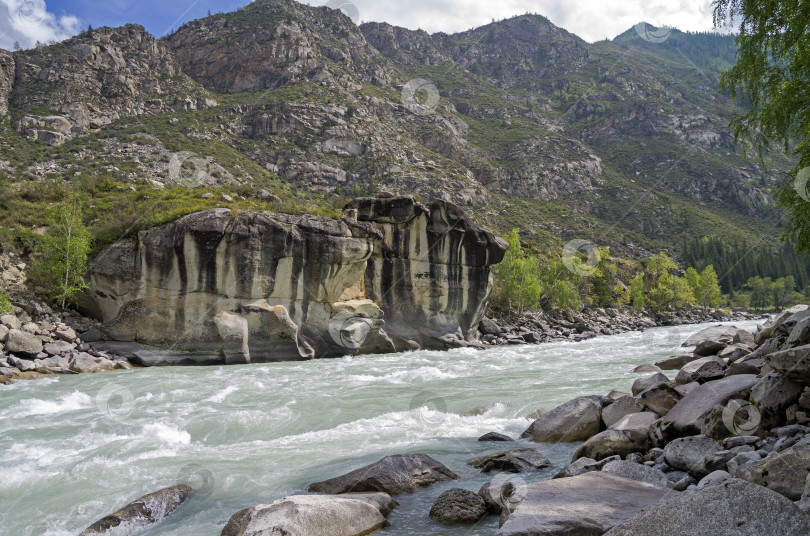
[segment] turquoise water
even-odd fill
[[[172,516],[141,534],[181,536],[216,536],[236,510],[302,492],[310,482],[327,479],[395,453],[423,453],[433,456],[461,476],[459,481],[438,484],[412,495],[396,497],[401,505],[389,518],[391,525],[376,535],[493,535],[499,520],[490,516],[474,527],[447,528],[427,519],[433,500],[446,488],[463,487],[477,491],[493,475],[480,475],[463,462],[475,456],[508,448],[505,443],[478,443],[476,437],[493,430],[517,437],[531,422],[527,416],[583,394],[607,394],[612,388],[627,391],[636,377],[633,368],[679,351],[680,342],[706,325],[647,330],[575,343],[515,346],[479,351],[466,349],[246,366],[163,368],[56,377],[0,387],[0,534],[23,536],[73,536],[98,519],[146,493],[189,479],[199,491]],[[525,444],[537,447],[554,465],[536,473],[512,476],[517,483],[549,478],[569,462],[576,445]],[[734,324],[752,330],[755,321]]]

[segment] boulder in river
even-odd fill
[[[477,441],[488,442],[507,442],[514,441],[514,439],[510,437],[500,433],[496,432],[489,432],[479,437]]]
[[[654,364],[663,370],[678,370],[688,363],[700,359],[703,357],[695,353],[682,353],[660,360]]]
[[[632,394],[635,396],[639,394],[651,386],[663,382],[668,382],[669,378],[660,372],[646,378],[641,378],[635,381],[632,386]]]
[[[396,505],[395,501],[385,493],[338,495],[304,495],[290,496],[268,504],[260,504],[241,510],[232,516],[222,531],[220,536],[262,536],[277,535],[316,536],[363,536],[388,525],[386,517]]]
[[[713,340],[719,341],[727,345],[732,343],[736,334],[741,330],[733,326],[717,325],[702,330],[690,336],[683,344],[684,347],[697,346],[706,341]]]
[[[602,420],[606,427],[609,427],[626,415],[644,411],[644,403],[641,398],[632,396],[624,396],[615,400],[614,403],[602,409]]]
[[[714,357],[705,357],[686,364],[677,374],[675,380],[675,385],[682,385],[693,382],[703,383],[724,377],[726,365],[721,359]]]
[[[503,472],[518,473],[538,470],[550,466],[551,462],[537,450],[529,448],[524,449],[513,449],[490,454],[467,461],[468,465],[481,469],[481,473],[487,473],[494,470]]]
[[[583,457],[599,460],[616,455],[623,457],[635,452],[645,452],[649,446],[649,442],[646,432],[641,434],[634,431],[624,430],[608,429],[590,438],[575,451],[572,462]]]
[[[504,509],[511,511],[517,504],[519,497],[513,500],[513,495],[516,488],[515,484],[506,478],[497,477],[491,481],[484,484],[479,491],[478,494],[483,500],[488,513],[500,515]]]
[[[659,536],[663,534],[677,534],[681,536],[794,536],[810,534],[810,518],[788,499],[766,488],[736,479],[729,479],[719,484],[705,487],[699,490],[672,495],[649,507],[605,533],[605,536]]]
[[[458,524],[474,524],[487,514],[487,510],[484,499],[478,494],[472,491],[459,488],[452,488],[442,493],[436,500],[432,506],[429,513],[429,517],[442,523],[451,525]]]
[[[119,510],[95,522],[82,532],[80,536],[111,535],[119,534],[125,529],[131,531],[151,525],[170,515],[189,498],[193,489],[187,485],[178,485],[160,490],[140,497]]]
[[[532,423],[527,430],[522,433],[521,437],[530,439],[536,442],[571,442],[585,440],[599,432],[602,426],[601,413],[604,406],[614,401],[606,397],[596,396],[582,396],[569,401],[544,414]]]
[[[644,508],[655,504],[665,497],[677,492],[636,481],[600,472],[589,472],[578,476],[539,482],[520,487],[514,492],[523,498],[514,511],[504,517],[496,536],[596,535],[601,534],[636,514]]]
[[[345,474],[325,481],[313,483],[308,486],[307,491],[334,494],[354,492],[383,492],[393,495],[414,492],[421,487],[425,487],[437,482],[455,480],[458,476],[438,461],[424,454],[411,454],[409,455],[394,455],[388,456],[376,462]]]

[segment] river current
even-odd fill
[[[499,347],[483,351],[464,349],[442,352],[422,351],[389,355],[228,367],[174,367],[54,377],[0,387],[0,534],[19,536],[75,536],[91,523],[142,495],[187,480],[198,490],[175,514],[141,534],[145,536],[218,536],[232,514],[243,508],[305,491],[307,484],[336,476],[394,453],[423,453],[434,457],[462,477],[459,481],[437,484],[416,493],[397,497],[400,505],[389,517],[391,526],[376,533],[380,536],[427,535],[494,535],[499,522],[494,515],[471,527],[445,527],[428,519],[429,508],[440,492],[455,486],[476,491],[495,475],[482,475],[464,463],[467,459],[511,447],[509,443],[481,443],[476,438],[492,430],[516,437],[532,422],[529,416],[583,394],[606,394],[613,389],[628,391],[635,378],[646,376],[630,372],[636,367],[681,351],[680,344],[691,334],[711,324],[652,329],[580,342]],[[537,447],[554,466],[531,474],[508,475],[515,484],[548,479],[570,462],[576,444],[519,444]],[[741,322],[734,325],[753,330],[756,322]]]

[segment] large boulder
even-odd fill
[[[584,457],[600,460],[617,455],[623,457],[635,452],[645,452],[649,446],[648,438],[646,433],[642,434],[632,431],[624,430],[608,429],[590,438],[575,451],[572,462]]]
[[[563,404],[544,414],[536,420],[521,434],[521,438],[528,438],[536,442],[571,442],[585,440],[598,433],[602,427],[601,417],[602,409],[606,402],[604,397],[594,396],[582,396]]]
[[[810,308],[808,305],[798,305],[788,309],[784,310],[774,317],[764,323],[755,335],[755,342],[759,345],[772,336],[776,330],[784,324],[788,319],[793,318],[800,313],[806,313]]]
[[[567,478],[594,471],[600,471],[609,462],[621,460],[621,456],[615,455],[598,461],[591,458],[583,457],[579,458],[561,470],[554,476],[551,478]]]
[[[456,524],[474,524],[487,514],[487,509],[484,499],[478,494],[472,491],[458,488],[452,488],[442,493],[436,500],[432,506],[429,513],[429,517],[442,523],[451,525]]]
[[[518,473],[538,470],[550,466],[551,462],[548,459],[535,449],[528,448],[526,449],[515,449],[498,452],[469,460],[467,464],[473,467],[480,469],[482,473],[487,473],[494,470],[503,472]]]
[[[689,392],[663,417],[656,422],[650,430],[650,434],[655,446],[662,447],[675,438],[703,434],[716,439],[721,439],[735,432],[732,427],[733,423],[728,422],[729,412],[727,408],[729,401],[737,399],[748,400],[751,389],[759,379],[754,375],[736,375],[700,385]]]
[[[665,415],[681,400],[683,396],[671,382],[661,382],[650,387],[640,393],[639,397],[642,401],[644,408],[661,416]]]
[[[119,510],[97,521],[84,530],[80,536],[111,535],[118,534],[120,529],[126,528],[129,532],[151,525],[170,515],[189,498],[193,489],[187,485],[178,485],[160,490],[140,497]]]
[[[684,347],[697,346],[706,341],[715,340],[724,343],[727,345],[732,343],[735,335],[741,330],[733,326],[718,325],[706,328],[690,336],[683,344]]]
[[[664,488],[669,487],[669,481],[665,473],[661,470],[628,460],[616,460],[608,463],[602,468],[602,472],[653,485],[657,487]]]
[[[649,377],[645,378],[640,378],[634,382],[631,389],[634,396],[638,395],[643,391],[652,386],[664,382],[668,382],[669,378],[661,373],[656,373]]]
[[[286,497],[272,503],[256,505],[242,510],[233,515],[221,532],[221,536],[257,536],[274,535],[319,536],[364,536],[387,525],[386,517],[397,504],[391,497],[383,493],[366,494],[324,495],[301,495]]]
[[[614,403],[602,409],[602,420],[605,426],[609,427],[618,421],[623,417],[629,414],[636,413],[644,411],[644,403],[640,397],[624,396],[615,400]]]
[[[6,351],[13,354],[30,357],[35,357],[43,351],[43,347],[42,340],[38,337],[34,335],[18,329],[10,329],[7,335],[5,343]]]
[[[643,510],[631,518],[606,532],[604,536],[661,536],[665,534],[677,534],[681,536],[796,536],[810,533],[810,518],[801,512],[798,507],[784,497],[765,488],[736,479],[730,479],[716,485],[704,487],[700,490],[681,494],[674,494]]]
[[[753,386],[750,397],[751,402],[755,405],[760,415],[760,429],[765,430],[785,424],[786,419],[785,410],[799,400],[805,386],[801,383],[787,378],[777,373],[772,373],[763,377]]]
[[[383,492],[393,495],[404,493],[411,493],[422,487],[430,485],[437,482],[455,480],[459,476],[431,457],[421,454],[388,456],[372,464],[363,467],[341,476],[308,485],[307,491],[334,494],[354,492]]]
[[[765,361],[769,365],[776,371],[788,378],[801,381],[805,383],[810,383],[810,344],[789,349],[778,351],[765,356]]]
[[[675,469],[685,471],[699,479],[712,471],[706,468],[706,457],[723,449],[718,442],[703,435],[696,436],[687,437],[677,439],[667,444],[664,450],[664,456],[667,464]]]
[[[677,492],[636,481],[600,472],[590,472],[578,476],[539,482],[520,487],[514,492],[524,497],[516,509],[503,520],[496,536],[599,535],[631,517],[646,507],[653,505],[668,495]]]
[[[736,476],[743,479],[766,487],[783,495],[789,499],[795,501],[799,500],[803,493],[810,469],[810,439],[805,439],[793,446],[777,454],[760,461],[741,466],[736,472]]]
[[[686,364],[677,374],[675,380],[675,385],[682,385],[693,382],[703,383],[723,377],[725,372],[725,363],[720,359],[716,357],[705,357]]]

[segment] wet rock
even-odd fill
[[[716,536],[793,536],[810,532],[810,517],[805,515],[790,501],[768,489],[736,479],[730,479],[719,484],[705,487],[690,493],[674,494],[651,506],[607,532],[604,536],[660,536],[664,527],[676,528],[679,536],[701,536],[709,534]]]
[[[518,473],[538,470],[542,468],[550,466],[551,462],[537,450],[528,448],[530,449],[516,449],[498,452],[469,460],[466,463],[471,466],[481,469],[481,473],[487,473],[493,470],[514,473]]]
[[[601,413],[605,402],[604,397],[594,396],[584,396],[569,401],[553,409],[536,420],[521,434],[521,438],[528,438],[536,442],[573,442],[587,439],[600,431],[601,427]]]
[[[662,369],[655,365],[651,365],[647,364],[648,365],[642,365],[635,368],[632,372],[635,373],[658,373],[662,372]]]
[[[666,489],[600,472],[590,472],[578,476],[539,482],[519,487],[515,493],[524,497],[515,510],[504,519],[496,536],[545,536],[553,534],[565,534],[598,535],[628,519],[646,507],[653,505],[672,492]]]
[[[10,353],[30,357],[35,357],[42,352],[43,348],[41,339],[34,335],[17,329],[10,329],[7,336],[5,343],[6,350]]]
[[[686,471],[690,474],[698,478],[704,476],[709,472],[706,467],[706,457],[718,451],[722,450],[721,446],[714,440],[703,435],[698,435],[674,440],[667,445],[664,450],[664,456],[667,464],[676,469]]]
[[[452,488],[442,493],[436,500],[432,506],[429,514],[430,518],[434,519],[442,523],[451,525],[460,524],[471,524],[475,523],[485,516],[487,511],[486,505],[484,499],[478,494],[472,491],[458,488]]]
[[[130,530],[151,525],[170,515],[189,498],[192,492],[192,487],[185,485],[179,485],[164,489],[142,496],[121,509],[95,522],[82,532],[80,536],[103,535],[111,535],[118,534],[120,530],[126,528]]]
[[[386,517],[397,504],[389,495],[382,493],[359,493],[339,495],[304,495],[290,496],[268,504],[259,504],[240,511],[233,515],[221,532],[221,536],[247,536],[286,535],[317,536],[328,534],[332,536],[363,536],[388,525]]]
[[[485,434],[478,438],[478,441],[487,442],[504,442],[515,441],[511,437],[495,432],[490,432]]]
[[[504,509],[511,511],[516,507],[520,500],[520,497],[512,497],[516,488],[513,482],[503,478],[496,478],[491,481],[484,484],[477,494],[483,499],[487,512],[491,514],[500,515]]]
[[[661,488],[665,488],[669,486],[669,481],[665,473],[659,470],[632,461],[622,460],[610,462],[603,467],[602,472],[653,485]]]
[[[404,493],[411,493],[422,487],[428,486],[437,482],[455,480],[458,476],[443,465],[429,456],[421,454],[388,456],[374,463],[335,478],[309,485],[306,491],[333,494],[353,492],[383,492],[393,495]]]

